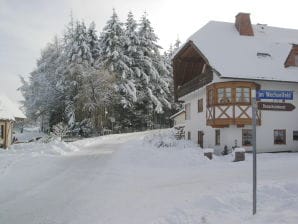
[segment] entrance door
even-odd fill
[[[198,144],[202,149],[203,147],[203,135],[204,135],[203,131],[198,131]]]

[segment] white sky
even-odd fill
[[[128,12],[132,11],[138,21],[142,14],[146,11],[154,29],[160,40],[159,43],[165,49],[179,37],[182,42],[186,40],[189,36],[211,20],[234,22],[235,15],[239,12],[246,12],[251,13],[251,20],[253,24],[260,23],[264,23],[273,26],[298,29],[297,1],[291,0],[276,1],[268,0],[182,0],[73,0],[0,0],[0,93],[5,94],[14,101],[21,100],[21,95],[16,89],[20,86],[19,75],[27,76],[29,72],[34,69],[36,60],[39,58],[41,49],[45,47],[47,43],[53,39],[54,35],[61,35],[65,26],[69,20],[70,11],[72,10],[75,18],[84,20],[88,23],[94,20],[100,32],[112,13],[112,8],[115,8],[118,15],[124,23]]]

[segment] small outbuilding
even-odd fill
[[[22,120],[26,118],[22,111],[18,108],[18,106],[5,96],[1,95],[0,96],[0,148],[4,148],[5,149],[9,147],[12,143],[12,133],[13,123],[18,120]]]
[[[174,128],[176,131],[175,135],[176,139],[185,139],[185,133],[184,129],[185,125],[185,111],[184,109],[180,111],[171,116],[170,119],[172,119],[174,124]]]

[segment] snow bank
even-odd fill
[[[245,152],[246,151],[245,148],[236,148],[235,147],[234,152]]]
[[[212,148],[204,148],[203,151],[205,153],[214,153],[214,149]]]
[[[15,144],[11,146],[8,150],[0,150],[0,153],[3,154],[7,153],[8,154],[30,155],[34,156],[43,155],[65,155],[69,153],[74,152],[79,150],[77,147],[72,144],[56,140],[53,140],[52,142],[46,143],[40,141],[38,142],[25,143]]]
[[[168,172],[169,169],[177,169],[178,167],[182,170],[189,169],[189,167],[200,167],[210,160],[203,156],[203,151],[192,142],[185,140],[176,140],[174,136],[174,131],[171,129],[164,129],[162,130],[157,130],[143,133],[142,137],[138,139],[134,139],[129,141],[121,147],[121,150],[117,151],[117,155],[114,157],[114,161],[120,169],[135,173],[135,167],[138,167],[139,172],[147,172],[146,170],[158,169],[158,172]]]
[[[12,135],[17,139],[17,142],[24,143],[24,142],[35,141],[37,139],[39,139],[46,136],[44,133],[37,131],[30,131],[24,130],[24,132],[22,133],[16,133]]]

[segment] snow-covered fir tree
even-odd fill
[[[119,95],[120,104],[124,107],[131,107],[135,99],[135,93],[134,84],[131,80],[132,74],[132,62],[131,58],[127,56],[125,50],[125,46],[128,41],[124,32],[123,23],[119,21],[118,17],[114,9],[113,13],[110,19],[109,19],[100,36],[100,47],[101,49],[100,64],[112,74],[115,76],[116,85],[115,87],[116,91]]]
[[[95,22],[91,22],[91,23],[88,28],[88,43],[91,53],[91,55],[94,63],[95,62],[99,59],[100,54],[100,50],[99,39],[97,34]]]
[[[150,126],[155,122],[157,116],[162,114],[166,111],[171,109],[169,85],[170,79],[170,72],[166,67],[164,58],[160,54],[159,50],[161,47],[157,44],[158,38],[154,32],[154,30],[148,18],[146,13],[142,16],[141,20],[138,33],[139,33],[140,43],[138,51],[140,52],[141,56],[137,60],[137,64],[140,69],[140,77],[136,83],[138,92],[138,109],[142,111],[142,114],[146,114],[147,125]]]
[[[84,106],[84,100],[85,96],[83,95],[84,81],[85,77],[89,74],[93,61],[92,54],[90,48],[88,35],[86,27],[84,23],[77,21],[74,26],[74,29],[69,28],[64,36],[65,44],[65,52],[67,59],[67,63],[62,82],[63,82],[66,102],[65,100],[65,112],[67,116],[69,127],[75,128],[77,122],[80,122],[86,119],[86,115],[83,110]]]

